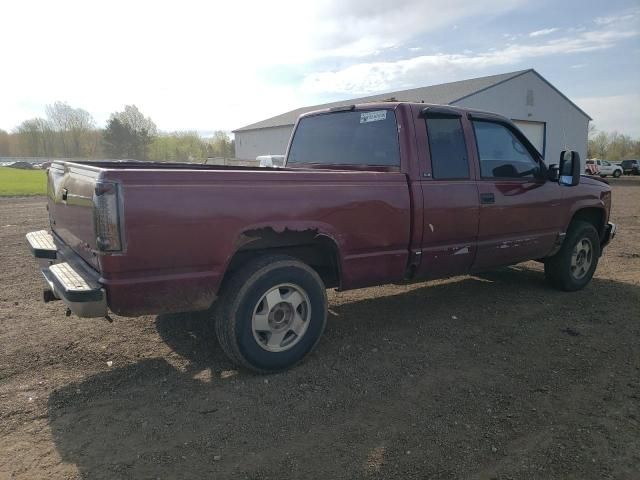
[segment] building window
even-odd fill
[[[527,89],[526,98],[526,106],[534,106],[534,93],[532,89]]]

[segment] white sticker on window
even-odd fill
[[[380,110],[378,111],[374,111],[362,112],[360,116],[360,123],[366,123],[384,120],[386,120],[387,110]]]

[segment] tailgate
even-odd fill
[[[66,244],[75,252],[98,270],[98,259],[96,253],[96,245],[94,197],[95,187],[100,175],[100,168],[65,162],[54,162],[51,166],[48,173],[48,206],[51,230]]]

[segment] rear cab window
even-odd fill
[[[287,165],[351,165],[389,167],[400,167],[400,152],[395,111],[388,109],[377,109],[375,110],[356,110],[325,113],[303,118],[299,121],[292,140],[287,159]]]

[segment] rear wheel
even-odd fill
[[[545,276],[554,287],[566,291],[575,291],[584,288],[590,281],[597,267],[598,260],[600,256],[600,244],[598,232],[592,224],[584,221],[575,221],[571,225],[561,248],[557,254],[545,260]]]
[[[215,322],[216,332],[221,346],[230,359],[239,365],[258,372],[271,372],[286,369],[301,361],[316,345],[326,325],[327,303],[325,286],[319,276],[312,268],[292,257],[281,255],[270,255],[255,260],[233,274],[223,287],[217,306]]]

